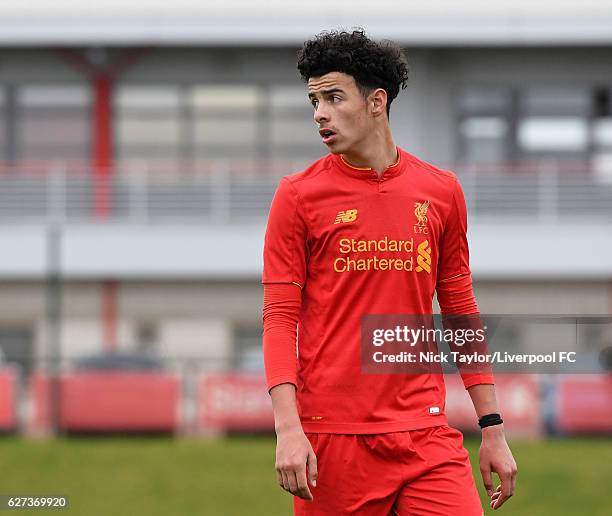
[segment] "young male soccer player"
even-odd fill
[[[426,163],[395,145],[389,125],[389,105],[408,80],[407,64],[401,50],[393,44],[372,42],[362,31],[323,33],[305,43],[299,54],[298,68],[307,85],[316,125],[329,153],[302,172],[282,178],[271,206],[264,246],[264,354],[267,380],[273,406],[277,439],[276,466],[278,484],[294,495],[295,515],[324,515],[479,516],[483,514],[461,433],[449,427],[444,413],[445,391],[442,375],[362,374],[360,366],[360,319],[365,314],[431,314],[434,289],[443,314],[479,313],[473,295],[466,236],[466,206],[456,175]],[[498,509],[515,491],[516,465],[505,439],[491,374],[463,373],[463,378],[482,428],[480,468],[492,508]],[[491,472],[498,474],[502,483],[493,491]]]

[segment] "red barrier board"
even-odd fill
[[[17,374],[15,370],[9,367],[0,369],[0,431],[11,431],[16,429],[17,425],[16,394],[17,380]]]
[[[273,430],[274,426],[270,398],[267,392],[265,381],[262,375],[255,375],[234,373],[207,375],[201,378],[199,385],[199,419],[201,429],[228,430]],[[505,428],[510,435],[531,437],[539,435],[541,431],[541,417],[538,380],[536,376],[523,374],[496,375],[496,387],[498,399],[505,422]],[[447,402],[446,411],[451,425],[466,431],[478,431],[477,419],[473,405],[459,375],[448,375],[446,379],[447,385]]]
[[[556,410],[557,416],[556,422],[558,431],[569,433],[612,433],[612,374],[582,375],[560,377],[557,382],[557,406]]]
[[[180,394],[179,381],[175,376],[163,373],[117,372],[88,372],[69,375],[62,378],[61,389],[60,424],[63,429],[77,431],[112,431],[116,430],[135,431],[176,431],[178,424],[178,411]]]
[[[96,432],[114,431],[173,432],[178,429],[178,416],[181,392],[179,380],[175,375],[164,373],[148,373],[127,372],[91,372],[73,373],[62,376],[59,385],[59,422],[62,430]],[[51,409],[50,379],[40,374],[34,374],[30,384],[30,399],[33,407],[30,428],[40,430],[49,430]]]
[[[274,423],[270,397],[267,391],[264,375],[256,374],[229,373],[231,374],[209,374],[200,378],[198,389],[198,420],[202,430],[266,431],[274,430]]]

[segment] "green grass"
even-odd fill
[[[0,494],[31,495],[69,495],[71,507],[64,513],[84,516],[141,515],[271,516],[292,514],[290,497],[275,484],[274,465],[274,438],[238,438],[223,440],[168,439],[162,438],[85,438],[32,441],[3,436],[0,440]],[[485,512],[511,515],[558,516],[583,514],[593,516],[610,514],[609,490],[612,485],[612,439],[561,439],[551,441],[510,443],[520,469],[517,493],[502,510]],[[466,439],[479,487],[481,483],[476,461],[478,442]],[[47,511],[22,511],[17,514],[43,514]]]
[[[607,516],[611,514],[611,507],[609,493],[612,486],[612,439],[596,438],[560,439],[537,442],[510,442],[510,446],[518,466],[517,489],[514,496],[499,511],[492,511],[487,504],[477,461],[479,441],[466,441],[477,483],[486,513],[497,514],[536,516],[568,516],[572,515]]]

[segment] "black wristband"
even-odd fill
[[[499,413],[493,413],[482,416],[480,419],[479,417],[478,423],[481,429],[490,426],[498,425],[504,423]]]

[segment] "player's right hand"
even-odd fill
[[[301,428],[277,433],[276,464],[277,480],[280,486],[294,495],[309,501],[314,500],[308,485],[308,481],[312,486],[316,486],[317,472],[317,459],[309,440]]]

